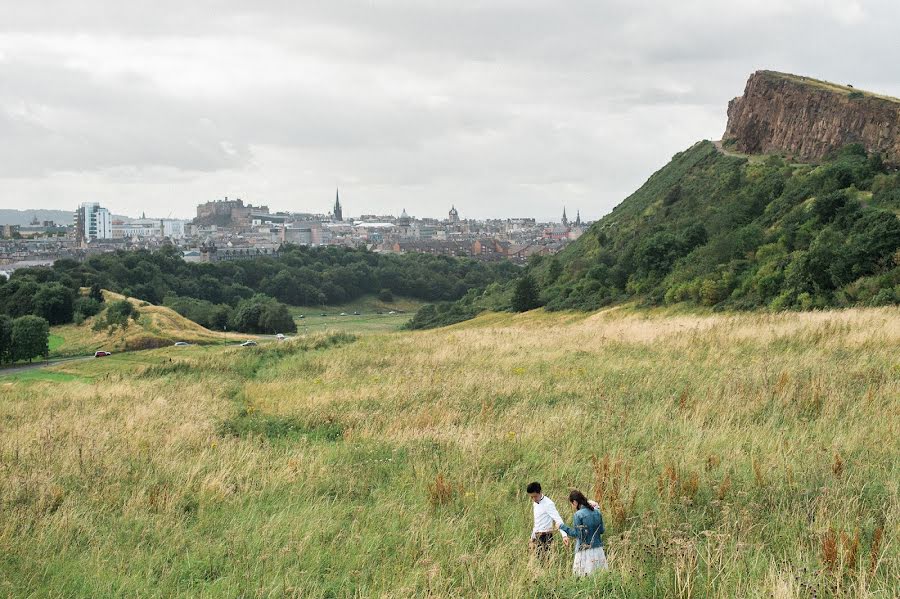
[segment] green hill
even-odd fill
[[[595,308],[617,300],[637,298],[654,305],[682,302],[724,308],[816,308],[862,304],[890,304],[900,302],[900,219],[900,175],[888,172],[876,155],[869,155],[859,146],[847,146],[835,157],[819,165],[791,164],[774,155],[759,161],[722,154],[709,142],[701,142],[676,157],[562,254],[531,269],[544,287],[544,298],[549,308]]]
[[[560,254],[531,263],[526,271],[539,283],[541,301],[549,310],[574,309],[591,310],[614,303],[634,300],[646,305],[684,304],[722,309],[807,309],[861,305],[891,305],[900,301],[900,175],[884,166],[877,155],[870,155],[859,145],[850,145],[819,165],[791,163],[778,156],[741,156],[718,150],[714,144],[705,140],[676,155],[671,162],[650,177],[647,182]],[[470,293],[458,303],[425,310],[412,326],[440,325],[470,317],[485,309],[509,309],[514,283]]]

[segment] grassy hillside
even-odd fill
[[[71,324],[53,327],[51,332],[50,357],[60,357],[92,354],[96,350],[117,351],[129,351],[170,345],[178,341],[206,344],[211,343],[224,343],[226,337],[220,332],[213,332],[180,315],[170,308],[152,305],[142,301],[104,290],[103,294],[107,307],[110,302],[127,299],[136,307],[140,314],[139,319],[130,322],[127,328],[104,328],[96,330],[94,324],[105,317],[105,310],[96,316],[86,319],[81,325]],[[246,334],[229,334],[226,338],[232,342],[254,337]]]
[[[801,313],[667,316],[616,309],[595,313],[490,314],[453,327],[425,332],[306,338],[260,348],[166,348],[112,359],[72,363],[53,369],[56,381],[0,379],[0,595],[24,596],[583,597],[888,597],[900,575],[900,488],[897,398],[900,394],[900,308],[884,308]],[[539,479],[569,521],[572,512],[562,499],[573,486],[600,500],[606,521],[611,572],[583,582],[570,578],[571,557],[559,544],[547,569],[529,560],[526,548],[531,512],[523,485]]]
[[[703,141],[682,152],[560,254],[530,263],[528,271],[540,288],[541,303],[551,310],[572,309],[592,310],[615,303],[636,301],[646,306],[686,304],[724,310],[770,309],[775,310],[900,304],[900,173],[887,170],[876,156],[868,156],[860,146],[849,146],[821,165],[788,163],[775,155],[751,160],[718,151],[712,142]],[[486,310],[509,310],[515,282],[470,292],[456,303],[427,308],[411,324],[420,329],[460,321]]]
[[[821,165],[795,165],[773,156],[759,163],[721,154],[708,142],[702,142],[676,157],[560,256],[533,269],[544,288],[544,298],[550,308],[593,308],[616,301],[637,298],[651,305],[685,302],[723,308],[802,308],[900,303],[900,222],[895,213],[900,206],[900,175],[884,171],[876,157],[868,156],[858,147],[848,147],[839,156]]]

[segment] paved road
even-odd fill
[[[94,359],[93,356],[78,356],[80,357],[65,358],[61,358],[17,366],[0,369],[0,377],[8,375],[16,374],[28,371],[57,365],[65,363],[89,360]]]

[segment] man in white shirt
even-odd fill
[[[534,524],[532,532],[530,545],[541,559],[546,559],[549,554],[549,550],[553,537],[554,529],[564,523],[553,501],[543,495],[540,483],[532,482],[527,486],[526,490],[533,503]],[[565,544],[568,545],[568,536],[564,531],[560,531]]]

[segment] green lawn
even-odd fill
[[[64,343],[65,341],[63,337],[52,332],[49,337],[49,342],[48,344],[50,353],[56,353]]]
[[[355,334],[377,332],[386,332],[399,330],[424,303],[413,299],[398,297],[391,302],[382,302],[374,296],[365,296],[357,300],[343,304],[328,306],[295,306],[290,308],[296,320],[299,334],[326,332],[346,332]]]

